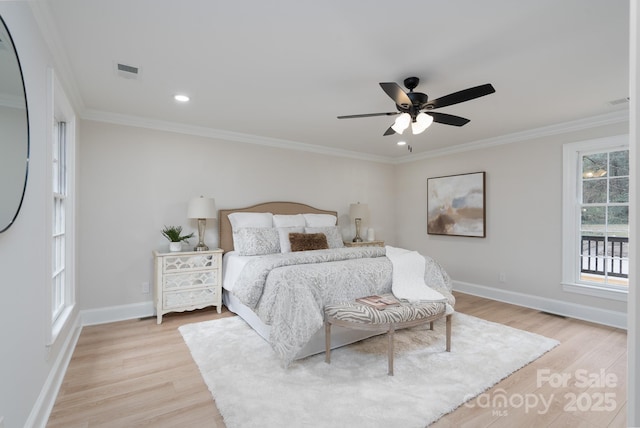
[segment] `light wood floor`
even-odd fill
[[[77,345],[49,420],[48,427],[133,427],[143,426],[164,427],[225,427],[224,422],[177,328],[183,324],[234,315],[226,311],[219,315],[212,308],[188,313],[166,315],[159,327],[154,318],[127,321],[83,328]],[[561,344],[537,360],[508,377],[483,394],[440,419],[431,427],[586,427],[626,427],[626,331],[571,319],[567,319],[516,306],[457,293],[457,311],[557,339]],[[584,379],[591,375],[600,380],[601,374],[607,385],[587,387]],[[499,397],[507,398],[510,407],[501,407]],[[566,382],[560,381],[561,376],[570,377]],[[547,412],[543,401],[550,404]],[[455,348],[455,327],[453,344]]]

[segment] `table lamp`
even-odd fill
[[[205,245],[204,240],[206,221],[209,218],[214,219],[216,216],[216,211],[215,200],[212,198],[206,198],[202,197],[191,199],[188,204],[187,217],[198,220],[198,234],[199,240],[198,244],[194,249],[194,251],[206,251],[210,249]]]
[[[350,209],[349,214],[351,220],[355,222],[356,234],[352,242],[364,242],[360,235],[360,229],[363,223],[368,224],[369,216],[369,209],[367,204],[362,204],[358,202],[358,203],[350,205]]]

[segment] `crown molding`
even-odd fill
[[[0,106],[5,107],[17,109],[25,110],[25,101],[24,97],[11,95],[7,94],[0,94]]]
[[[407,163],[432,158],[503,145],[517,143],[534,139],[584,130],[614,124],[624,123],[629,121],[629,111],[626,109],[618,111],[576,120],[509,134],[493,138],[484,139],[462,144],[447,148],[432,150],[415,155],[404,156],[393,160],[392,163],[397,164]]]
[[[326,155],[383,163],[391,163],[392,158],[351,151],[273,138],[222,130],[142,117],[89,109],[85,109],[81,115],[82,119],[128,126],[137,127],[217,139],[291,150],[294,150]]]
[[[492,138],[484,139],[462,144],[447,148],[431,150],[417,155],[410,155],[399,158],[380,156],[333,148],[254,135],[234,132],[167,121],[90,109],[85,109],[81,115],[82,119],[115,124],[157,130],[224,140],[313,153],[390,164],[400,164],[414,162],[422,160],[520,142],[608,125],[629,122],[628,110],[622,110],[601,115],[533,129]]]

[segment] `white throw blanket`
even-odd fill
[[[428,286],[424,281],[425,271],[425,258],[417,252],[389,246],[386,246],[386,255],[391,262],[393,267],[392,276],[392,292],[398,299],[412,302],[431,301],[446,301],[446,299],[442,294]]]

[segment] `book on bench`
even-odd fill
[[[357,297],[356,302],[364,304],[375,308],[379,310],[383,310],[390,307],[400,306],[400,302],[392,295],[388,294],[386,295],[374,295],[358,298]]]

